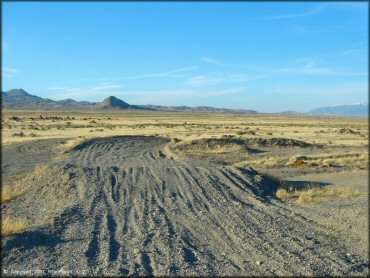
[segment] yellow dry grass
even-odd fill
[[[183,142],[183,144],[187,147],[183,148],[182,148],[184,152],[194,154],[206,153],[209,154],[219,154],[232,152],[236,152],[242,150],[242,147],[237,145],[227,144],[223,145],[207,146],[198,147],[192,148],[190,144],[188,143],[192,140],[188,140]]]
[[[6,217],[8,218],[3,219],[1,225],[2,225],[1,234],[2,237],[10,236],[21,232],[27,229],[28,225],[26,221],[22,219],[11,219],[10,217]]]
[[[300,204],[312,202],[319,199],[324,198],[338,197],[345,198],[350,198],[357,197],[361,195],[359,191],[355,189],[348,187],[336,187],[332,186],[324,187],[315,186],[299,190],[297,189],[293,190],[292,188],[290,189],[281,188],[276,191],[276,197],[282,200],[286,200],[295,199],[295,203]]]
[[[35,167],[34,171],[26,175],[19,177],[14,181],[12,185],[6,184],[2,186],[1,191],[1,202],[7,202],[12,200],[26,193],[27,187],[29,183],[29,179],[36,178],[40,177],[45,171],[47,167],[47,165],[40,164]]]
[[[366,146],[368,142],[368,124],[367,119],[355,118],[334,118],[316,117],[309,117],[305,116],[297,117],[261,115],[243,115],[220,113],[180,112],[127,111],[101,113],[97,112],[84,112],[70,111],[66,112],[48,111],[19,111],[3,110],[2,144],[11,144],[17,142],[41,139],[54,138],[102,137],[122,135],[155,135],[182,139],[196,139],[214,137],[219,137],[223,135],[234,135],[245,138],[252,137],[282,137],[303,140],[309,143],[350,146]],[[337,129],[349,127],[359,133],[353,134],[339,134]],[[61,120],[44,119],[48,116],[58,116]],[[13,136],[14,133],[24,132],[24,137]],[[14,116],[19,117],[22,121],[14,121],[10,119]],[[31,133],[35,133],[36,137],[30,137]],[[40,121],[39,116],[45,118]],[[67,115],[72,118],[66,119]]]
[[[329,167],[338,166],[357,167],[364,168],[368,167],[369,163],[369,154],[365,153],[331,153],[333,154],[318,155],[314,155],[307,156],[302,160],[308,164],[302,165],[306,167],[317,166]],[[264,167],[276,168],[288,166],[292,166],[295,160],[298,156],[294,156],[278,157],[270,156],[257,159],[251,160],[242,161],[235,164],[237,166]]]
[[[77,138],[73,138],[68,140],[63,144],[59,146],[59,149],[63,151],[65,153],[77,146],[87,141],[88,140],[95,138],[91,136],[90,137],[82,136],[78,136]]]
[[[34,177],[38,177],[42,175],[42,173],[46,170],[47,166],[45,165],[40,164],[36,166],[34,170],[33,175]],[[32,174],[31,175],[32,177]]]
[[[7,202],[12,200],[24,194],[25,193],[22,187],[21,181],[17,181],[12,185],[14,186],[6,185],[2,186],[1,195],[1,202]]]
[[[282,200],[286,200],[290,198],[291,196],[291,195],[286,189],[282,188],[278,189],[276,193],[276,197],[277,197]]]

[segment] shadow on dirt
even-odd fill
[[[322,182],[304,181],[293,181],[285,180],[282,182],[284,187],[288,186],[290,186],[294,189],[298,189],[300,190],[313,187],[317,187],[321,188],[330,185],[332,185],[332,183]]]
[[[70,240],[67,241],[62,239],[58,236],[47,233],[43,231],[37,230],[35,231],[28,231],[14,235],[7,241],[3,249],[3,252],[6,252],[10,250],[15,248],[19,248],[23,250],[28,250],[37,247],[49,247],[53,248],[59,244],[69,242]]]
[[[266,182],[262,184],[265,188],[265,189],[271,196],[275,196],[277,190],[281,188],[292,190],[301,190],[310,188],[314,187],[318,188],[317,187],[321,188],[327,186],[332,185],[332,183],[323,182],[311,181],[304,181],[288,180],[284,180],[270,174],[267,174],[261,173],[261,175],[265,181]]]

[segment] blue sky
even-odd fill
[[[21,2],[3,2],[2,58],[3,91],[20,87],[30,93],[57,100],[71,98],[78,100],[100,101],[112,94],[132,104],[184,105],[193,106],[204,105],[218,107],[254,109],[263,112],[274,112],[292,110],[304,112],[319,106],[368,102],[368,2],[260,2],[241,2],[235,3],[205,2],[201,3],[189,2],[143,2],[139,3],[67,2],[63,3]]]

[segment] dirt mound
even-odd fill
[[[28,192],[1,207],[5,215],[11,210],[18,216],[26,217],[30,226],[26,231],[2,239],[2,268],[8,270],[39,269],[58,270],[65,269],[69,275],[98,276],[225,276],[253,275],[258,276],[274,275],[313,276],[366,275],[368,266],[361,257],[354,255],[349,262],[345,254],[349,252],[341,242],[329,237],[326,230],[317,223],[292,212],[291,208],[272,197],[276,189],[276,184],[264,178],[251,168],[224,167],[210,164],[200,160],[178,161],[166,158],[162,150],[169,140],[163,138],[138,136],[103,138],[90,141],[68,153],[63,161],[52,162],[44,171],[30,179]],[[243,141],[231,140],[232,144],[244,148]],[[211,146],[215,142],[205,140],[202,144]],[[305,267],[295,267],[298,259]]]
[[[299,147],[303,148],[312,147],[322,147],[322,145],[308,143],[306,142],[294,139],[284,138],[248,138],[244,140],[247,145],[253,145],[261,147],[270,147],[274,146],[283,147]]]
[[[317,147],[321,149],[322,145],[308,143],[303,141],[294,139],[286,138],[238,138],[230,136],[231,137],[213,138],[209,138],[193,140],[189,142],[184,142],[178,145],[179,150],[194,149],[207,150],[212,151],[225,150],[225,151],[229,150],[231,151],[239,149],[246,149],[250,146],[263,147],[302,147],[300,148]]]
[[[6,181],[10,176],[23,174],[33,169],[36,165],[52,159],[58,152],[57,145],[61,143],[65,139],[49,139],[45,140],[39,140],[28,142],[14,144],[7,146],[2,146],[2,151],[8,155],[2,157],[2,171],[3,177]]]
[[[243,150],[247,151],[248,149],[245,144],[245,140],[241,138],[207,138],[203,139],[200,139],[189,141],[182,142],[177,145],[176,149],[187,152],[199,152],[197,151],[206,152],[219,153],[240,151]]]

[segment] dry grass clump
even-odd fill
[[[29,186],[30,179],[37,178],[39,178],[45,171],[47,167],[47,165],[40,164],[35,167],[35,168],[33,172],[24,176],[20,177],[18,177],[18,179],[14,181],[12,185],[7,184],[2,186],[1,195],[1,202],[7,202],[12,200],[26,193],[27,187],[28,184]]]
[[[21,219],[12,219],[8,217],[2,220],[1,232],[1,236],[4,237],[19,233],[27,229],[28,225],[27,222]]]
[[[45,165],[40,164],[36,166],[34,170],[33,175],[34,177],[38,177],[42,175],[42,173],[46,170],[47,166]]]
[[[329,187],[323,187],[315,186],[299,190],[290,188],[291,189],[282,188],[278,189],[275,196],[282,200],[286,200],[295,199],[295,203],[299,204],[308,203],[316,200],[322,198],[334,198],[332,197],[350,198],[357,197],[361,195],[359,191],[355,189],[348,187],[335,187],[331,186]]]
[[[242,166],[257,167],[261,167],[276,168],[285,166],[285,165],[287,162],[288,158],[284,157],[280,157],[270,156],[268,157],[261,158],[259,159],[249,160],[238,162],[234,165],[237,166]]]
[[[280,162],[279,158],[275,157],[268,157],[268,158],[258,161],[256,161],[258,166],[259,163],[262,167],[262,165],[268,167],[275,167],[279,165],[280,163]]]
[[[287,157],[276,157],[274,156],[266,157],[259,159],[252,160],[240,162],[241,163],[237,163],[237,165],[247,165],[253,167],[253,166],[262,167],[276,168],[290,166],[296,167],[309,166],[314,166],[315,164],[309,162],[309,158],[305,156],[297,155],[293,155],[295,156]]]
[[[88,140],[94,139],[94,137],[78,136],[78,137],[68,140],[60,145],[58,147],[62,154],[68,153],[70,150],[79,145],[87,141]]]
[[[286,189],[282,188],[279,188],[281,189],[278,189],[276,193],[276,197],[282,200],[286,200],[290,198],[291,198],[291,196],[290,191],[289,193]]]
[[[369,154],[365,153],[339,153],[337,154],[333,154],[321,156],[313,156],[309,159],[311,163],[315,163],[324,167],[329,167],[334,165],[337,166],[348,166],[366,168],[368,165],[369,158]]]
[[[26,192],[22,189],[22,185],[21,181],[16,181],[13,186],[7,185],[2,186],[1,197],[1,202],[6,202],[14,199],[24,194]]]
[[[311,156],[295,155],[288,157],[277,157],[273,156],[265,157],[257,159],[243,161],[236,163],[236,166],[244,166],[246,165],[252,167],[267,167],[271,168],[288,167],[313,167],[317,166],[326,167],[352,167],[367,168],[369,164],[369,154],[365,153],[333,153],[335,154],[323,155],[313,155]]]
[[[78,138],[74,138],[69,140],[64,143],[62,147],[64,150],[65,151],[69,150],[86,141],[88,139],[85,137],[76,137]]]

